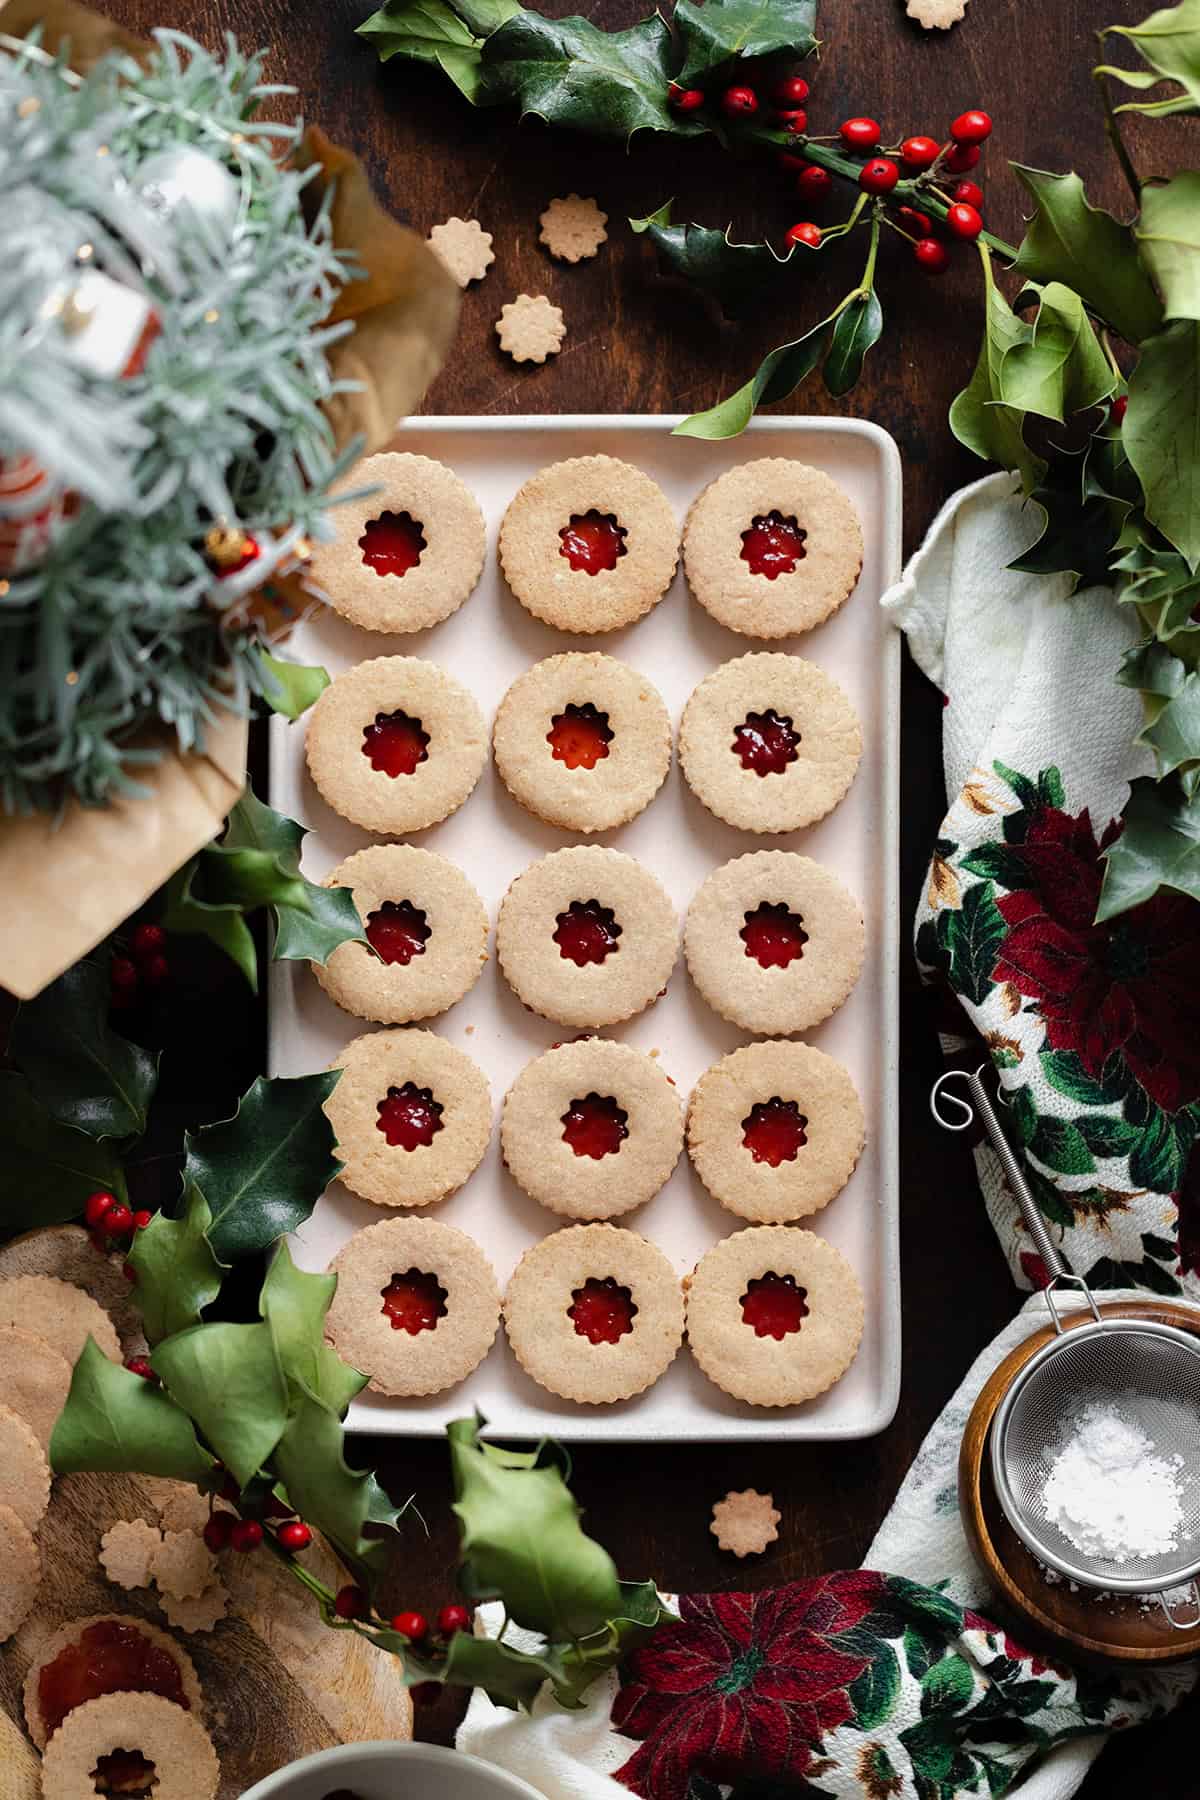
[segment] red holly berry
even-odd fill
[[[856,117],[844,121],[839,128],[839,135],[846,147],[865,151],[874,148],[879,142],[881,128],[876,120],[864,117]]]
[[[801,197],[811,202],[818,202],[827,198],[832,191],[833,181],[831,174],[824,168],[814,164],[805,164],[798,178],[797,189]]]
[[[951,174],[962,174],[975,167],[980,158],[980,151],[977,145],[955,143],[947,151],[944,161],[944,168]]]
[[[1128,395],[1122,394],[1115,397],[1110,404],[1110,418],[1113,424],[1119,426],[1125,417],[1128,403]]]
[[[735,85],[726,89],[721,97],[721,108],[727,117],[733,119],[753,116],[758,110],[758,97],[754,90],[748,86]]]
[[[875,157],[865,163],[859,173],[859,185],[868,194],[879,195],[891,192],[895,187],[899,179],[900,172],[896,163],[887,157]]]
[[[803,133],[807,130],[808,122],[808,114],[803,108],[785,113],[779,114],[779,121],[785,131],[793,135]]]
[[[107,1210],[103,1217],[103,1229],[109,1237],[123,1237],[128,1235],[134,1230],[134,1218],[131,1209],[123,1203],[117,1203]]]
[[[949,207],[946,217],[946,225],[951,234],[963,240],[975,240],[983,229],[983,222],[975,206],[959,203]]]
[[[361,1589],[351,1584],[340,1589],[335,1597],[333,1609],[336,1615],[345,1620],[352,1620],[362,1618],[368,1610],[367,1597]]]
[[[952,201],[972,206],[978,210],[982,209],[984,202],[983,190],[975,183],[967,180],[963,180],[955,185],[951,193]]]
[[[933,237],[924,237],[913,244],[913,257],[927,273],[940,273],[946,268],[949,258],[945,245]]]
[[[417,1705],[434,1704],[440,1699],[441,1691],[441,1684],[436,1682],[423,1682],[414,1685],[409,1690],[412,1701]]]
[[[125,1367],[128,1371],[149,1381],[155,1381],[157,1378],[148,1359],[139,1355],[126,1360]]]
[[[277,1543],[288,1552],[298,1552],[308,1547],[312,1540],[311,1529],[303,1522],[295,1518],[279,1526],[276,1535]]]
[[[228,1548],[235,1519],[227,1512],[221,1511],[212,1513],[202,1532],[204,1543],[212,1553],[217,1554]]]
[[[84,1216],[87,1227],[94,1229],[99,1226],[104,1218],[117,1204],[115,1196],[111,1192],[100,1190],[89,1195],[85,1203]]]
[[[133,954],[140,959],[147,958],[164,950],[166,943],[166,934],[161,926],[151,923],[142,923],[135,928],[132,938]]]
[[[799,76],[791,76],[783,79],[775,84],[770,93],[770,97],[774,105],[782,110],[803,105],[809,97],[810,87],[807,81]]]
[[[787,242],[794,245],[803,244],[813,248],[819,246],[822,236],[821,229],[813,222],[801,222],[790,227],[785,236]]]
[[[249,1553],[257,1549],[262,1543],[264,1534],[262,1524],[254,1519],[237,1519],[230,1530],[230,1545],[236,1552]]]
[[[972,109],[960,114],[950,125],[950,135],[956,144],[973,146],[981,144],[990,136],[993,128],[992,121],[988,114],[978,109]]]
[[[151,1222],[154,1213],[145,1209],[139,1209],[133,1213],[133,1222],[135,1230],[144,1230]]]
[[[421,1613],[413,1611],[406,1611],[393,1616],[391,1623],[393,1630],[414,1642],[420,1642],[428,1636],[429,1632],[428,1622]]]
[[[471,1625],[471,1611],[461,1604],[450,1604],[441,1609],[437,1618],[437,1629],[442,1636],[449,1637],[458,1632],[469,1629]]]
[[[126,957],[117,956],[112,959],[110,966],[110,986],[114,993],[124,996],[131,994],[138,984],[138,971],[133,961]]]
[[[684,89],[672,83],[669,92],[669,103],[674,110],[687,114],[698,110],[705,104],[705,93],[699,89]]]
[[[909,167],[920,170],[928,168],[936,161],[940,151],[940,144],[930,136],[916,135],[905,139],[900,146],[901,157]]]
[[[142,972],[147,982],[153,986],[163,986],[169,978],[170,966],[167,958],[161,954],[156,954],[147,958],[142,967]]]
[[[925,238],[931,234],[933,227],[928,217],[916,209],[908,206],[900,206],[897,215],[910,235],[916,238]]]

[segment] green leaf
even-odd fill
[[[288,1422],[288,1392],[269,1327],[265,1323],[245,1324],[219,1322],[196,1325],[160,1342],[152,1352],[151,1364],[172,1398],[191,1418],[240,1487],[244,1487],[271,1456]]]
[[[982,1004],[994,984],[994,970],[999,950],[1006,934],[1005,922],[995,903],[993,882],[988,881],[974,884],[966,890],[960,910],[947,912],[946,941],[951,960],[950,973],[951,982],[960,997],[975,1005]]]
[[[1106,1061],[1099,1080],[1092,1077],[1084,1068],[1077,1052],[1042,1050],[1039,1056],[1042,1071],[1051,1087],[1084,1106],[1106,1105],[1122,1099],[1128,1087],[1128,1080],[1121,1057],[1115,1053]]]
[[[1030,497],[1030,504],[1037,506],[1044,517],[1043,531],[1032,545],[1008,565],[1011,569],[1038,574],[1070,573],[1074,578],[1070,590],[1112,583],[1111,555],[1129,504],[1106,495],[1083,496],[1074,473],[1058,462]]]
[[[985,317],[982,343],[971,382],[954,398],[948,418],[955,437],[976,455],[1019,473],[1028,493],[1037,487],[1047,466],[1024,442],[1022,415],[1000,403],[1000,370],[1004,357],[1014,345],[1028,340],[1031,328],[1016,316],[996,287],[989,253],[982,251],[985,286]]]
[[[892,1716],[903,1680],[898,1659],[890,1644],[884,1643],[862,1674],[849,1685],[846,1693],[854,1712],[856,1728],[862,1731],[875,1730]]]
[[[1137,1187],[1160,1193],[1173,1193],[1181,1183],[1189,1143],[1182,1140],[1171,1120],[1160,1111],[1154,1114],[1144,1128],[1139,1132],[1129,1160],[1130,1181]]]
[[[203,850],[175,874],[167,884],[163,925],[167,931],[187,935],[201,935],[208,938],[231,959],[240,970],[254,993],[258,991],[257,957],[253,937],[236,903],[228,902],[215,903],[201,898],[192,890],[205,854]]]
[[[671,110],[667,102],[672,75],[673,48],[669,28],[657,12],[625,31],[607,32],[580,17],[552,20],[524,10],[500,26],[484,43],[479,98],[482,103],[516,102],[522,117],[532,113],[552,124],[627,140],[635,131],[648,129],[688,136],[701,135],[709,126]]]
[[[325,965],[335,949],[345,942],[366,942],[364,928],[349,888],[322,886],[306,882],[306,903],[304,907],[280,904],[275,907],[276,927],[272,947],[273,960],[306,960]]]
[[[258,800],[248,789],[231,812],[220,850],[271,858],[281,875],[277,892],[264,896],[273,907],[276,927],[272,950],[273,960],[311,960],[323,964],[342,942],[367,940],[349,889],[324,887],[307,881],[300,872],[299,859],[306,828]]]
[[[873,287],[865,296],[852,302],[835,320],[829,352],[823,370],[823,379],[830,394],[838,398],[853,388],[860,376],[865,356],[882,335],[883,325],[882,309]]]
[[[261,1289],[260,1312],[270,1329],[281,1368],[290,1385],[298,1386],[341,1419],[350,1402],[367,1383],[367,1376],[348,1366],[324,1340],[324,1321],[337,1284],[337,1275],[306,1272],[296,1268],[286,1241],[279,1242]]]
[[[1142,189],[1140,217],[1133,228],[1143,256],[1163,295],[1165,318],[1200,319],[1200,171],[1188,170],[1180,173],[1163,186],[1147,185]]]
[[[1077,293],[1055,280],[1040,289],[1038,306],[1030,336],[1014,343],[1003,356],[1000,368],[1000,397],[1007,405],[1061,422],[1070,414],[1093,406],[1113,392],[1119,380],[1102,349]]]
[[[1075,1121],[1078,1132],[1094,1155],[1103,1158],[1122,1158],[1130,1155],[1140,1141],[1141,1132],[1119,1117],[1081,1113]]]
[[[753,58],[780,55],[793,60],[808,56],[815,48],[816,0],[707,0],[700,6],[689,0],[678,0],[672,19],[683,48],[684,60],[676,79],[681,87],[701,86],[722,67],[736,58]]]
[[[546,1681],[554,1683],[557,1700],[563,1675],[563,1658],[557,1649],[548,1649],[542,1653],[526,1652],[490,1637],[477,1637],[468,1632],[458,1632],[450,1639],[445,1660],[419,1657],[397,1636],[395,1648],[405,1651],[406,1675],[409,1684],[432,1679],[450,1685],[482,1688],[495,1705],[513,1709],[530,1709]],[[389,1633],[379,1633],[376,1637],[388,1647]]]
[[[185,1135],[184,1181],[198,1184],[213,1212],[208,1237],[216,1255],[226,1262],[261,1250],[308,1219],[317,1200],[342,1167],[333,1155],[335,1136],[322,1107],[341,1075],[335,1070],[293,1079],[257,1079],[241,1100],[235,1116]]]
[[[962,1656],[952,1652],[929,1667],[921,1682],[921,1713],[923,1717],[958,1712],[968,1705],[974,1690],[974,1679],[969,1665]]]
[[[1134,89],[1156,85],[1159,80],[1168,79],[1179,83],[1184,92],[1182,97],[1135,108],[1141,111],[1200,110],[1200,0],[1182,0],[1181,4],[1156,11],[1138,25],[1131,27],[1111,26],[1105,31],[1126,38],[1149,65],[1150,74],[1107,67],[1105,72]]]
[[[1155,706],[1154,715],[1136,740],[1154,750],[1159,780],[1177,769],[1200,759],[1200,672],[1184,673],[1184,666],[1176,657],[1170,657],[1180,674],[1175,691],[1160,707]]]
[[[1139,257],[1132,230],[1104,211],[1090,206],[1077,173],[1055,174],[1012,163],[1013,170],[1036,202],[1037,209],[1021,244],[1014,267],[1020,273],[1042,282],[1057,282],[1074,291],[1090,309],[1132,343],[1139,344],[1160,327],[1163,309]]]
[[[1180,318],[1142,344],[1140,358],[1129,380],[1128,407],[1123,425],[1124,443],[1145,495],[1145,514],[1195,570],[1200,560],[1200,322]]]
[[[1160,784],[1145,776],[1134,781],[1124,812],[1123,834],[1104,852],[1106,865],[1096,922],[1106,921],[1151,898],[1163,886],[1200,900],[1200,793],[1187,797],[1175,776]]]
[[[290,1503],[310,1525],[323,1532],[354,1570],[382,1579],[393,1559],[396,1540],[395,1527],[399,1514],[371,1472],[352,1470],[345,1461],[343,1429],[335,1414],[313,1397],[293,1395],[293,1412],[274,1451],[273,1466],[284,1484]],[[382,1535],[366,1536],[366,1525],[383,1529]]]
[[[100,1189],[110,1190],[123,1200],[127,1198],[124,1171],[108,1145],[53,1119],[34,1099],[26,1079],[15,1071],[0,1071],[0,1117],[4,1121],[0,1137],[0,1240],[26,1230],[79,1217],[89,1194]]]
[[[664,1618],[671,1618],[653,1582],[636,1583],[620,1582],[620,1612],[599,1631],[565,1648],[561,1653],[562,1671],[555,1677],[554,1694],[559,1704],[573,1708],[597,1677],[623,1661],[635,1649],[650,1639]]]
[[[205,1481],[213,1462],[198,1443],[190,1418],[160,1387],[110,1361],[89,1336],[76,1363],[66,1404],[54,1427],[49,1453],[52,1467],[57,1474],[85,1471],[136,1472],[199,1484]]]
[[[1038,1116],[1027,1085],[1009,1091],[1008,1100],[1009,1108],[1021,1142],[1025,1145],[1031,1144],[1037,1128]]]
[[[109,989],[108,958],[95,957],[75,964],[34,999],[20,1005],[12,1029],[9,1047],[11,1058],[24,1072],[37,1103],[55,1119],[97,1138],[125,1138],[143,1133],[157,1080],[158,1057],[112,1031],[108,1027]]]
[[[222,1269],[206,1236],[212,1218],[205,1198],[193,1182],[187,1187],[180,1217],[170,1219],[160,1211],[152,1216],[150,1223],[136,1234],[128,1259],[137,1274],[137,1295],[146,1335],[151,1345],[199,1323],[203,1310],[220,1292]]]
[[[391,0],[356,28],[358,34],[371,40],[382,63],[398,56],[440,66],[470,102],[477,101],[480,76],[482,41],[444,0]]]
[[[330,678],[324,667],[300,665],[285,659],[274,658],[259,645],[255,650],[255,658],[263,679],[263,696],[273,712],[290,720],[296,720],[311,706],[330,683]]]
[[[825,352],[831,333],[831,320],[826,318],[799,339],[776,348],[762,362],[753,378],[729,397],[706,411],[694,414],[674,428],[674,434],[709,439],[721,439],[735,436],[745,429],[759,404],[768,404],[788,397],[817,366]]]
[[[936,1653],[928,1637],[910,1627],[906,1627],[903,1636],[903,1647],[905,1664],[910,1675],[919,1682],[929,1668]]]
[[[725,232],[690,223],[671,223],[671,201],[653,215],[628,221],[634,233],[651,238],[667,271],[713,297],[727,316],[736,317],[746,305],[762,297],[764,281],[771,281],[782,270],[800,268],[807,257],[810,269],[813,265],[812,255],[796,245],[781,257],[768,242],[749,244],[733,243]]]
[[[1140,1240],[1145,1256],[1167,1261],[1173,1265],[1179,1260],[1179,1252],[1177,1243],[1152,1233],[1143,1233]]]
[[[1028,861],[1019,848],[1000,841],[979,844],[960,859],[959,868],[993,881],[1008,890],[1024,889],[1033,885]]]
[[[1081,1133],[1072,1122],[1047,1115],[1039,1115],[1029,1147],[1032,1155],[1047,1167],[1064,1174],[1085,1174],[1093,1172],[1095,1166],[1093,1158]]]

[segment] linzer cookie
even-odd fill
[[[726,1055],[702,1076],[691,1096],[687,1124],[688,1149],[696,1172],[709,1192],[730,1212],[759,1223],[784,1223],[806,1217],[823,1207],[845,1186],[861,1154],[865,1133],[863,1110],[851,1077],[835,1059],[804,1043],[774,1041],[747,1045]]]
[[[603,454],[566,460],[542,469],[524,484],[509,505],[500,529],[499,552],[504,574],[517,599],[537,617],[560,630],[588,634],[614,630],[643,616],[659,601],[672,580],[678,560],[679,533],[672,506],[656,483],[635,467]]]
[[[24,1710],[29,1733],[41,1751],[76,1707],[112,1693],[156,1695],[201,1719],[204,1715],[203,1697],[196,1671],[187,1653],[166,1633],[141,1618],[116,1614],[105,1614],[76,1619],[63,1625],[40,1645],[24,1682]]]
[[[44,1800],[93,1800],[97,1791],[93,1776],[111,1757],[126,1766],[135,1755],[140,1779],[145,1788],[144,1764],[152,1765],[153,1800],[214,1800],[220,1780],[219,1762],[209,1736],[191,1713],[153,1693],[112,1693],[77,1706],[48,1742],[43,1760],[42,1789]]]
[[[38,1228],[18,1236],[0,1248],[0,1281],[27,1275],[48,1276],[83,1289],[109,1317],[116,1330],[125,1357],[147,1353],[142,1317],[132,1298],[134,1289],[123,1274],[123,1256],[98,1254],[87,1230],[75,1224]],[[35,1322],[26,1327],[44,1336],[41,1326]]]
[[[6,1406],[0,1405],[0,1505],[10,1508],[31,1532],[38,1529],[49,1502],[51,1473],[46,1456],[38,1439],[26,1421]]]
[[[486,1355],[499,1328],[500,1298],[494,1273],[479,1247],[461,1231],[429,1218],[396,1218],[355,1233],[330,1265],[339,1282],[326,1320],[327,1334],[344,1359],[368,1375],[371,1388],[385,1394],[414,1396],[436,1393],[464,1379]]]
[[[497,956],[506,978],[524,1004],[543,1016],[580,1028],[615,1023],[641,1011],[665,989],[678,954],[678,924],[673,903],[656,879],[631,857],[601,846],[577,846],[551,853],[517,876],[501,903],[497,927]]]
[[[121,1361],[120,1345],[112,1322],[101,1306],[79,1287],[49,1276],[23,1275],[0,1281],[0,1329],[16,1326],[40,1336],[73,1365],[90,1334],[104,1354],[114,1361]]]
[[[838,1250],[810,1231],[788,1226],[761,1226],[737,1232],[707,1252],[686,1284],[688,1344],[698,1365],[718,1387],[735,1398],[764,1408],[794,1405],[828,1390],[851,1365],[861,1340],[864,1320],[863,1293],[853,1270]]]
[[[700,993],[719,1014],[748,1031],[777,1035],[806,1030],[837,1010],[855,985],[862,968],[865,949],[863,916],[858,902],[832,874],[811,859],[790,851],[755,851],[715,869],[697,892],[688,911],[684,940],[688,969]]]
[[[22,1327],[0,1327],[0,1393],[6,1406],[26,1420],[47,1453],[54,1425],[67,1397],[71,1379],[71,1366],[63,1355],[40,1336]]]
[[[353,823],[385,835],[401,836],[439,822],[462,805],[477,783],[487,756],[487,732],[481,712],[471,694],[436,665],[420,659],[396,656],[375,658],[345,671],[321,694],[310,716],[306,741],[307,761],[314,783],[329,806]]]
[[[505,1163],[522,1189],[551,1211],[574,1219],[601,1220],[620,1215],[646,1202],[665,1184],[676,1164],[682,1144],[681,1106],[676,1088],[657,1062],[625,1044],[594,1037],[552,1048],[527,1065],[508,1092],[502,1112],[501,1141]]]
[[[441,622],[461,605],[479,581],[486,550],[486,530],[480,507],[461,480],[446,466],[425,456],[385,451],[362,460],[334,493],[349,492],[356,496],[338,503],[330,516],[338,535],[314,549],[310,575],[337,611],[363,629],[394,633],[414,632]],[[357,492],[364,486],[374,490],[364,496]]]
[[[858,518],[848,498],[829,476],[805,464],[781,458],[765,458],[736,466],[713,481],[693,504],[685,526],[683,549],[686,577],[696,598],[716,619],[732,629],[759,638],[776,638],[807,631],[833,613],[851,593],[861,570],[864,544]]]
[[[605,1224],[570,1226],[540,1241],[525,1254],[511,1278],[504,1300],[505,1326],[515,1357],[529,1376],[553,1394],[584,1404],[609,1404],[641,1393],[658,1379],[676,1356],[682,1338],[683,1302],[678,1277],[661,1251],[636,1233]]]
[[[680,763],[690,787],[711,812],[733,826],[762,834],[797,830],[828,814],[843,798],[854,777],[861,756],[862,734],[856,714],[838,684],[813,664],[790,654],[759,652],[726,662],[698,685],[687,703],[680,726]]]
[[[499,707],[493,729],[495,760],[501,777],[517,801],[546,822],[580,833],[603,831],[629,821],[645,808],[666,779],[671,757],[671,721],[660,695],[645,675],[601,653],[570,652],[541,661],[514,682]]]
[[[337,1137],[335,1154],[346,1164],[339,1179],[355,1193],[379,1206],[423,1207],[441,1200],[462,1186],[482,1158],[490,1138],[491,1108],[487,1079],[470,1057],[431,1031],[396,1028],[354,1038],[333,1065],[344,1073],[323,1107]]]
[[[475,983],[487,959],[488,919],[482,900],[464,874],[443,856],[409,845],[374,845],[350,855],[329,874],[325,886],[350,888],[368,943],[345,943],[336,948],[325,965],[312,964],[317,979],[337,1004],[359,1017],[389,1024],[401,1024],[442,1013],[461,999]]]
[[[37,1542],[29,1528],[11,1506],[0,1504],[0,1644],[16,1632],[32,1610],[42,1578],[41,1554]]]

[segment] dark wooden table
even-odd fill
[[[478,218],[495,236],[496,261],[482,287],[467,293],[456,353],[427,398],[428,411],[469,414],[578,410],[685,411],[708,405],[741,383],[767,348],[796,334],[850,286],[862,253],[857,239],[822,264],[811,295],[782,317],[769,305],[737,327],[719,322],[690,292],[656,277],[651,253],[622,224],[676,195],[678,214],[746,236],[781,232],[809,210],[707,144],[678,147],[643,136],[629,153],[493,111],[475,113],[440,76],[403,63],[384,69],[352,28],[372,9],[364,0],[111,0],[105,10],[135,30],[170,23],[213,45],[231,28],[245,46],[272,45],[267,77],[296,84],[303,113],[361,154],[384,201],[422,233],[451,214]],[[971,1360],[1014,1310],[1015,1293],[981,1205],[968,1150],[931,1126],[926,1096],[940,1063],[931,1019],[908,955],[902,965],[901,1139],[904,1321],[903,1386],[896,1421],[876,1439],[852,1446],[745,1447],[719,1452],[670,1446],[578,1451],[574,1481],[591,1529],[612,1551],[623,1574],[679,1590],[773,1583],[859,1562],[922,1438]],[[831,130],[847,114],[870,113],[890,132],[939,131],[962,107],[983,104],[997,123],[983,166],[990,226],[1012,242],[1020,232],[1020,191],[1003,160],[1086,173],[1091,198],[1119,207],[1124,201],[1090,82],[1096,28],[1143,17],[1150,0],[1045,0],[1033,7],[972,0],[965,22],[948,33],[922,31],[905,20],[900,0],[823,1],[819,28],[826,40],[809,107],[814,131]],[[883,243],[879,284],[887,330],[855,392],[837,403],[811,382],[789,407],[872,418],[895,436],[905,464],[906,548],[915,546],[945,495],[983,470],[950,436],[946,407],[972,369],[981,321],[976,260],[966,253],[936,282],[917,272],[898,238]],[[262,1021],[237,986],[206,964],[196,983],[222,979],[223,1003],[198,1039],[195,1008],[185,1007],[166,1098],[183,1123],[224,1113],[261,1063]],[[941,698],[905,658],[902,746],[902,930],[906,933],[944,806],[940,750]],[[442,1445],[365,1443],[397,1497],[412,1491],[431,1530],[396,1576],[395,1603],[434,1609],[451,1595],[455,1546]],[[1088,1800],[1141,1791],[1184,1798],[1199,1785],[1182,1773],[1196,1714],[1194,1708],[1110,1747],[1083,1789]],[[732,1485],[772,1491],[783,1514],[779,1543],[768,1556],[742,1566],[721,1555],[709,1533],[709,1505]],[[521,290],[547,294],[562,307],[570,331],[561,354],[542,368],[518,368],[497,352],[493,326],[500,304]],[[596,196],[610,216],[610,241],[597,261],[573,269],[550,261],[537,242],[537,215],[552,196],[573,190]],[[649,9],[649,0],[537,0],[547,12],[585,11],[598,25],[627,26]],[[449,1699],[419,1718],[420,1735],[446,1738],[456,1717]]]

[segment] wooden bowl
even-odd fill
[[[1013,1350],[989,1377],[976,1402],[964,1431],[959,1460],[959,1501],[963,1523],[970,1546],[1003,1606],[1017,1617],[1030,1643],[1042,1642],[1083,1660],[1146,1664],[1176,1662],[1200,1654],[1200,1620],[1180,1631],[1170,1625],[1156,1599],[1131,1595],[1100,1596],[1093,1590],[1072,1586],[1066,1579],[1052,1583],[1001,1510],[992,1480],[989,1442],[992,1420],[1006,1391],[1019,1370],[1055,1335],[1049,1322]],[[1200,1310],[1166,1301],[1103,1302],[1099,1309],[1103,1317],[1145,1319],[1177,1327],[1200,1338]],[[1065,1330],[1091,1321],[1089,1310],[1064,1316]]]

